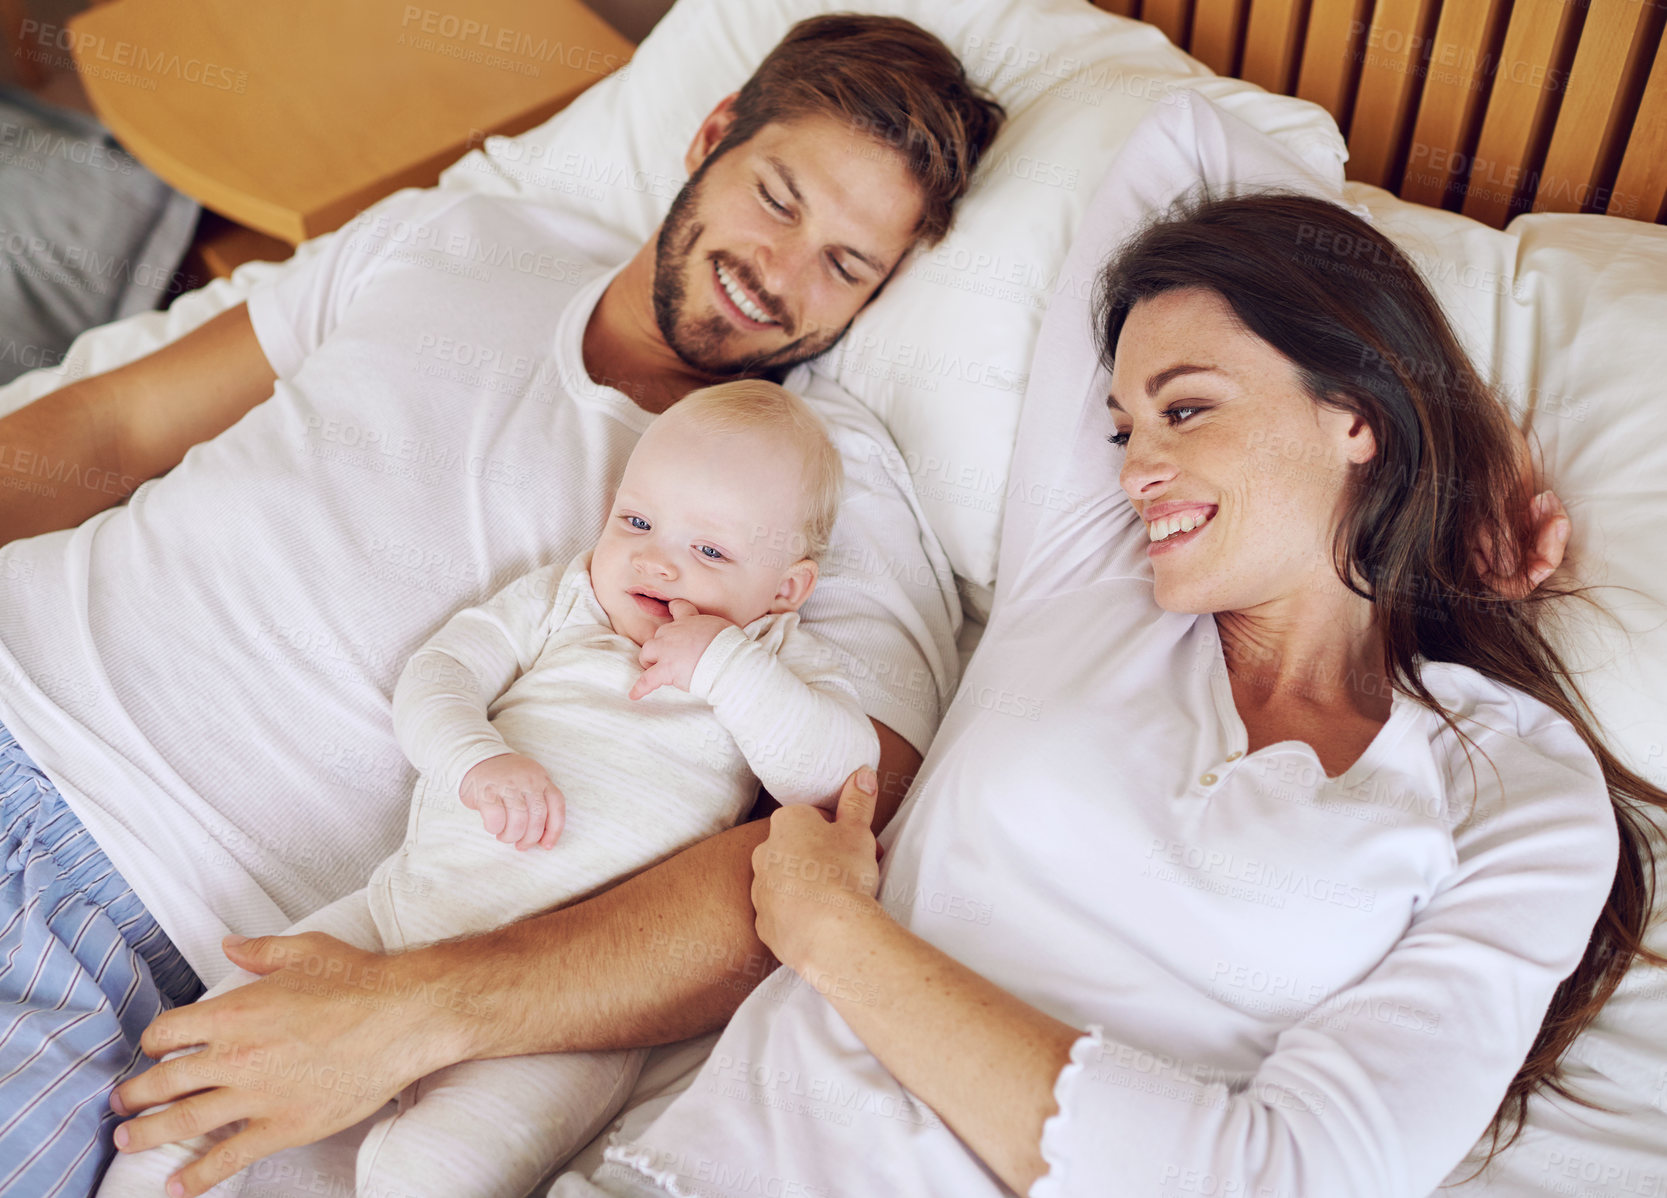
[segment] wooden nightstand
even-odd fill
[[[471,0],[437,5],[403,0],[287,0],[269,4],[240,0],[119,0],[73,17],[62,34],[98,116],[127,149],[164,180],[246,230],[229,232],[233,244],[208,260],[216,273],[335,228],[376,200],[400,187],[432,185],[441,170],[489,133],[515,134],[546,120],[591,84],[626,62],[634,46],[576,0]]]

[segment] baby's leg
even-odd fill
[[[424,1077],[401,1097],[399,1113],[384,1118],[366,1138],[358,1157],[357,1186],[359,1198],[522,1198],[598,1133],[624,1103],[641,1069],[646,1049],[605,1053],[548,1054],[462,1062]]]
[[[165,1193],[165,1185],[170,1176],[243,1127],[241,1122],[180,1143],[164,1145],[136,1154],[117,1153],[108,1170],[98,1191],[99,1198],[158,1198]],[[366,895],[363,889],[333,903],[296,924],[286,934],[321,931],[361,948],[377,951],[381,942],[370,916]],[[236,969],[197,1001],[202,1002],[258,979],[258,975]],[[216,1196],[237,1194],[244,1181],[240,1174],[209,1191]],[[190,1049],[170,1054],[167,1059],[202,1050]],[[150,1110],[163,1110],[166,1104]]]

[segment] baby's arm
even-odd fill
[[[862,765],[877,765],[880,746],[872,723],[863,710],[854,687],[840,674],[832,648],[801,628],[789,629],[776,652],[732,625],[713,638],[692,674],[689,692],[710,702],[721,723],[735,738],[757,778],[779,803],[812,803],[831,809],[847,776]]]
[[[393,698],[394,733],[408,758],[440,791],[481,812],[484,826],[501,840],[525,847],[553,844],[561,823],[561,796],[537,762],[513,752],[486,718],[489,706],[535,660],[545,641],[563,568],[557,564],[529,573],[506,586],[484,605],[460,610],[411,658],[396,685]]]

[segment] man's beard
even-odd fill
[[[686,299],[685,279],[694,246],[704,230],[694,213],[706,169],[713,160],[708,158],[677,194],[662,225],[657,242],[652,299],[657,326],[669,346],[686,365],[713,378],[740,377],[776,373],[822,354],[841,338],[848,325],[821,336],[809,333],[772,351],[736,357],[726,355],[725,346],[736,335],[732,324],[719,314],[688,318],[683,312]],[[790,336],[794,328],[783,303],[760,284],[749,265],[720,249],[709,253],[707,263],[721,264],[725,272],[752,293],[768,314]]]

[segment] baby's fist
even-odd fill
[[[566,800],[539,762],[518,753],[506,753],[479,762],[464,775],[458,794],[464,805],[480,813],[485,829],[503,843],[516,845],[517,849],[553,847],[563,827]]]
[[[689,690],[695,668],[707,648],[720,632],[734,625],[722,617],[701,614],[692,602],[673,598],[669,603],[670,622],[659,625],[652,636],[642,645],[638,658],[645,671],[629,691],[629,698],[637,701],[662,686],[671,685],[685,691]]]

